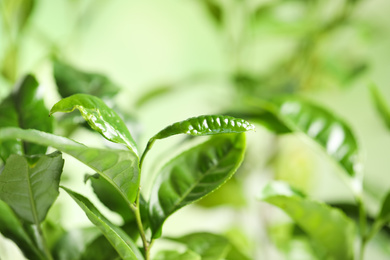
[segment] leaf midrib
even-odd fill
[[[201,180],[205,177],[220,164],[218,163],[219,164],[215,165],[206,171],[206,173],[202,175],[197,179],[196,178],[196,182],[190,186],[190,187],[178,201],[174,204],[173,210],[170,211],[169,214],[165,214],[167,215],[172,214],[178,206],[179,205],[183,202],[184,198],[188,196],[193,189],[198,185]],[[233,144],[230,148],[229,146],[229,152],[228,152],[223,156],[221,158],[219,161],[219,162],[227,157],[230,152],[234,149],[234,145]],[[191,202],[193,202],[200,199],[206,195],[204,195],[193,201]],[[220,186],[224,183],[222,183],[218,186]]]

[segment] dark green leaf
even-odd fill
[[[94,205],[86,198],[81,195],[66,188],[62,187],[75,201],[83,210],[92,223],[97,226],[112,245],[121,257],[126,260],[129,259],[139,260],[140,259],[144,259],[142,255],[137,247],[133,241],[129,238],[125,232],[118,227],[114,225],[100,213]]]
[[[10,96],[3,101],[0,105],[0,127],[18,127],[19,125],[18,116],[12,97]],[[9,140],[1,142],[0,149],[0,155],[1,159],[5,162],[8,157],[12,154],[16,154],[23,155],[23,146],[22,141],[14,139],[16,140]]]
[[[74,157],[93,169],[114,186],[129,203],[134,203],[138,190],[140,178],[138,164],[138,158],[131,150],[112,150],[91,148],[66,138],[34,130],[24,130],[17,128],[0,128],[0,142],[9,139],[19,139],[47,146],[50,146],[64,152]]]
[[[117,252],[110,243],[107,239],[107,238],[102,235],[100,236],[99,236],[93,241],[89,244],[87,246],[80,259],[81,260],[91,260],[91,259],[95,260],[120,259],[118,254]]]
[[[0,233],[6,237],[14,241],[22,251],[25,256],[34,259],[45,259],[42,253],[38,250],[36,246],[24,229],[22,224],[14,213],[8,205],[4,202],[0,200]]]
[[[208,141],[181,154],[164,166],[159,173],[153,186],[149,203],[149,213],[152,232],[154,237],[160,237],[163,223],[169,216],[177,210],[201,198],[215,190],[227,181],[235,172],[243,160],[245,149],[245,134],[235,134],[215,136]]]
[[[298,98],[291,98],[277,99],[273,104],[268,104],[267,107],[259,105],[268,110],[280,119],[291,132],[299,132],[304,134],[319,144],[325,151],[328,155],[338,162],[350,177],[358,177],[361,170],[361,165],[357,141],[350,127],[341,119],[334,115],[329,111],[311,103]]]
[[[39,95],[39,85],[33,76],[27,75],[17,87],[17,91],[4,100],[0,105],[0,127],[19,127],[25,129],[33,128],[47,132],[52,132],[53,129],[52,124],[52,119],[47,116],[49,112],[46,108],[42,99]],[[9,155],[14,153],[22,155],[25,154],[30,155],[41,154],[45,154],[47,147],[29,143],[24,143],[19,140],[10,140],[2,143],[0,150],[0,156],[5,161]]]
[[[303,195],[286,184],[281,182],[274,182],[267,185],[263,190],[260,198],[265,201],[278,207],[288,214],[296,223],[317,245],[325,250],[330,258],[335,259],[353,259],[354,224],[342,211],[332,208],[326,204],[303,197]]]
[[[119,87],[115,84],[108,78],[102,74],[85,72],[73,67],[58,60],[54,60],[53,63],[54,76],[58,89],[58,90],[62,97],[67,97],[76,94],[80,93],[93,95],[101,98],[108,97],[112,97],[118,93]]]
[[[375,85],[371,85],[370,89],[371,91],[371,95],[377,110],[387,128],[390,130],[390,109],[383,96],[379,91],[379,90]]]
[[[49,111],[45,106],[42,98],[39,94],[39,85],[35,78],[31,75],[27,75],[23,80],[20,85],[17,93],[15,96],[15,103],[16,107],[19,117],[19,127],[25,129],[35,129],[46,132],[53,133],[53,124],[52,119],[48,115]],[[45,154],[48,147],[38,145],[36,144],[24,143],[24,151],[26,155]]]
[[[182,253],[176,251],[170,250],[165,250],[157,253],[157,255],[152,259],[155,260],[198,260],[202,260],[203,258],[201,256],[190,250],[188,250]]]
[[[60,152],[54,152],[52,154],[41,156],[35,165],[30,167],[25,157],[15,154],[10,156],[7,160],[4,170],[0,173],[0,198],[8,204],[15,211],[18,216],[29,223],[38,224],[44,220],[49,209],[57,197],[59,193],[58,189],[64,161]]]
[[[110,108],[99,98],[85,94],[75,94],[75,95],[65,98],[56,103],[51,109],[50,114],[58,112],[63,112],[67,113],[78,109],[81,114],[91,127],[93,129],[99,133],[108,140],[125,145],[137,155],[137,151],[136,144],[122,119],[118,116],[116,112]]]
[[[185,134],[193,136],[199,136],[212,135],[226,133],[242,133],[250,130],[254,130],[254,127],[255,126],[244,120],[228,116],[214,115],[207,115],[205,116],[194,117],[183,121],[177,122],[165,128],[155,135],[149,140],[141,159],[141,164],[146,154],[151,148],[154,142],[158,139],[163,139],[174,135],[181,134]]]

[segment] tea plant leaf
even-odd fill
[[[165,260],[169,259],[170,260],[202,260],[203,258],[201,256],[190,250],[188,250],[182,253],[176,251],[170,250],[165,250],[157,253],[157,255],[152,259],[155,260]]]
[[[102,74],[85,72],[80,70],[65,63],[59,60],[53,60],[53,70],[54,76],[59,92],[62,97],[67,97],[76,94],[80,93],[85,94],[89,94],[101,98],[108,97],[113,97],[118,93],[120,88],[115,84],[108,78]]]
[[[130,221],[134,219],[134,215],[130,208],[128,203],[118,191],[108,181],[103,178],[100,178],[99,173],[94,175],[86,176],[86,180],[90,180],[94,192],[102,203],[108,208],[113,211],[118,213],[122,217],[125,222]]]
[[[160,236],[163,223],[170,215],[179,209],[205,196],[218,188],[228,180],[235,172],[243,160],[245,149],[245,134],[234,134],[228,135],[215,136],[208,141],[198,146],[192,148],[176,157],[168,163],[161,169],[153,186],[149,203],[149,211],[150,221],[153,237],[156,238]]]
[[[341,119],[334,115],[329,111],[306,101],[296,98],[285,98],[274,101],[274,103],[267,106],[267,109],[281,120],[291,132],[299,132],[304,134],[320,145],[330,157],[334,159],[344,169],[348,176],[352,177],[356,177],[361,170],[361,165],[357,141],[350,127]]]
[[[6,237],[14,241],[22,251],[24,255],[29,257],[32,259],[45,259],[44,255],[38,250],[34,243],[24,229],[22,224],[15,214],[7,204],[0,199],[0,233]]]
[[[76,94],[61,100],[54,105],[50,111],[50,115],[57,112],[63,112],[67,113],[78,109],[83,117],[94,130],[98,132],[109,141],[126,145],[131,150],[137,155],[137,151],[136,144],[125,124],[115,111],[110,108],[100,99],[94,96],[83,94]]]
[[[43,100],[39,94],[39,85],[35,78],[31,75],[27,75],[17,87],[17,91],[4,100],[0,105],[0,127],[19,127],[25,129],[33,128],[47,132],[52,132],[53,128],[52,123],[52,119],[47,116],[49,111],[45,106]],[[0,149],[0,156],[5,161],[10,154],[30,155],[41,154],[45,154],[47,148],[39,145],[23,142],[19,140],[10,140],[3,143]]]
[[[7,97],[0,105],[0,127],[18,127],[19,122],[18,121],[18,115],[16,111],[12,97]],[[21,140],[15,140],[8,140],[1,143],[0,148],[0,155],[1,159],[5,162],[8,157],[12,154],[16,154],[23,155],[23,144]]]
[[[101,177],[97,174],[93,175],[86,176],[85,180],[90,180],[94,192],[102,203],[108,208],[113,211],[118,213],[124,219],[125,225],[132,223],[135,219],[135,215],[130,209],[128,204],[123,198],[120,194],[108,181]],[[140,212],[144,228],[149,227],[148,220],[148,206],[146,201],[140,192],[139,197],[139,202]],[[136,222],[133,223],[136,224]]]
[[[99,236],[94,240],[90,243],[89,243],[82,254],[80,258],[80,260],[91,260],[89,259],[98,260],[116,259],[120,260],[121,259],[117,252],[110,243],[105,236],[101,235],[102,236]]]
[[[49,209],[57,197],[59,193],[58,189],[64,161],[60,152],[55,152],[48,155],[44,155],[40,157],[35,165],[29,166],[27,159],[22,156],[14,154],[7,159],[4,170],[0,173],[0,199],[4,201],[14,210],[17,215],[25,221],[34,224],[38,224],[44,220]]]
[[[319,202],[303,197],[303,195],[286,184],[281,182],[272,182],[265,187],[261,193],[260,199],[266,202],[277,206],[290,216],[303,231],[320,247],[324,248],[331,259],[353,259],[354,226],[353,222],[341,211],[331,207],[323,203]]]
[[[102,236],[100,231],[97,227],[93,226],[93,227],[73,229],[68,231],[59,239],[57,241],[51,251],[54,259],[58,260],[62,260],[79,259],[90,243],[92,243],[97,237]]]
[[[231,251],[237,251],[233,244],[226,238],[222,236],[210,233],[204,232],[200,232],[198,233],[194,233],[177,238],[168,237],[169,240],[175,241],[183,244],[196,253],[200,255],[202,260],[219,260],[217,259],[235,260],[228,257]],[[239,254],[241,260],[250,259],[242,254]]]
[[[254,130],[254,127],[255,126],[244,120],[228,116],[214,115],[208,115],[204,116],[194,117],[183,121],[177,122],[165,128],[155,135],[149,140],[144,152],[143,153],[141,159],[141,167],[144,158],[146,154],[151,148],[154,143],[157,139],[163,139],[174,135],[181,134],[185,134],[193,136],[200,136],[220,134],[227,133],[242,133],[250,130]]]
[[[373,85],[371,85],[370,89],[372,98],[375,105],[378,113],[381,117],[381,118],[388,129],[390,130],[390,109],[383,96],[380,92],[377,86]]]
[[[39,84],[36,80],[32,75],[27,75],[23,80],[19,87],[17,94],[15,96],[15,103],[18,114],[19,122],[19,127],[25,129],[35,129],[46,132],[51,133],[53,132],[53,125],[52,118],[48,117],[49,110],[45,106],[42,97],[39,93]],[[47,149],[47,147],[35,144],[24,143],[24,152],[26,155],[45,154]]]
[[[0,142],[9,139],[19,139],[43,145],[52,147],[68,154],[95,170],[97,172],[119,191],[122,196],[130,203],[134,202],[138,191],[140,178],[138,164],[138,156],[129,150],[121,150],[89,148],[89,147],[66,138],[34,130],[25,130],[11,127],[9,128],[0,128]]]
[[[137,247],[135,243],[129,238],[125,232],[118,227],[113,224],[101,214],[98,210],[88,199],[77,193],[65,187],[60,187],[63,189],[69,194],[82,209],[93,224],[97,226],[122,258],[126,260],[129,259],[139,260],[144,258]]]

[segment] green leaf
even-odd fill
[[[149,211],[152,233],[155,238],[160,236],[163,223],[169,216],[177,210],[205,196],[218,188],[228,180],[235,172],[243,160],[245,149],[245,134],[241,134],[225,135],[215,136],[208,141],[198,146],[192,148],[173,159],[161,169],[153,186],[149,203]]]
[[[53,66],[54,76],[59,92],[62,97],[67,97],[76,94],[80,93],[93,95],[102,98],[107,97],[109,98],[115,96],[118,92],[120,88],[115,84],[108,78],[102,74],[85,72],[71,66],[63,62],[58,60],[53,60]]]
[[[59,193],[58,188],[64,162],[61,153],[55,152],[51,154],[41,156],[35,165],[29,166],[26,158],[22,156],[14,154],[7,159],[5,167],[0,176],[0,199],[4,201],[15,211],[18,216],[29,223],[38,224],[44,220],[49,209],[56,199]]]
[[[110,108],[99,98],[85,94],[75,94],[75,95],[62,99],[53,106],[50,112],[50,115],[57,112],[63,112],[67,113],[78,109],[81,114],[91,127],[93,129],[98,132],[109,141],[126,145],[131,150],[137,155],[137,151],[136,144],[125,124],[115,111]]]
[[[31,75],[27,75],[17,87],[17,91],[4,100],[0,105],[0,127],[19,127],[25,129],[32,128],[47,132],[52,132],[53,128],[52,119],[48,117],[49,110],[45,106],[42,98],[39,94],[39,85],[35,78]],[[47,147],[29,143],[24,143],[19,140],[10,140],[2,144],[0,150],[0,156],[5,161],[9,155],[14,153],[22,155],[24,154],[28,155],[45,154]]]
[[[48,117],[49,110],[45,106],[42,97],[39,93],[39,85],[35,78],[31,75],[27,75],[23,80],[19,87],[17,94],[15,96],[15,103],[16,107],[19,117],[19,127],[25,129],[35,129],[46,132],[53,133],[53,125],[52,118]],[[28,143],[24,143],[24,151],[26,155],[45,154],[48,147]]]
[[[303,197],[303,195],[286,184],[281,182],[272,182],[265,187],[261,194],[260,199],[278,207],[290,216],[296,223],[317,245],[325,250],[330,258],[335,259],[353,259],[354,226],[353,222],[341,211],[331,207],[323,203],[319,202]]]
[[[45,259],[42,253],[38,250],[36,246],[24,229],[22,224],[15,214],[7,204],[0,199],[0,233],[6,237],[14,241],[22,251],[24,255],[33,259]]]
[[[157,255],[152,259],[155,260],[197,260],[201,260],[203,259],[201,256],[190,250],[184,251],[186,252],[181,253],[177,251],[169,250],[165,250],[157,253]]]
[[[361,165],[357,141],[350,127],[341,119],[327,110],[311,103],[298,98],[284,98],[276,100],[273,104],[268,104],[266,108],[281,120],[291,132],[299,132],[304,134],[320,145],[330,157],[334,159],[345,171],[351,177],[357,177],[361,171]]]
[[[390,130],[390,109],[382,94],[380,92],[377,86],[373,85],[371,85],[370,89],[372,98],[375,105],[378,113],[382,119],[387,128]]]
[[[0,105],[0,127],[18,127],[19,125],[18,116],[12,97],[10,96],[3,101]],[[22,141],[14,139],[16,140],[8,140],[1,143],[0,148],[0,156],[4,163],[11,154],[16,154],[23,155],[24,151],[23,150],[23,145]]]
[[[225,205],[236,208],[242,208],[247,205],[244,192],[244,188],[242,182],[236,178],[233,177],[217,190],[211,194],[198,201],[197,204],[202,207],[209,208],[221,206]]]
[[[57,260],[61,260],[80,259],[83,253],[86,249],[88,245],[94,241],[97,237],[101,236],[100,230],[94,226],[93,227],[83,228],[79,228],[71,230],[65,233],[56,243],[52,251],[53,258]]]
[[[25,130],[17,128],[0,128],[0,142],[7,139],[19,139],[43,145],[52,147],[68,154],[92,168],[108,181],[120,192],[123,197],[131,203],[135,201],[138,190],[140,179],[138,164],[138,156],[129,150],[99,149],[89,147],[66,138],[34,130]]]
[[[81,260],[92,260],[90,259],[97,260],[118,259],[120,259],[118,253],[113,247],[110,243],[105,236],[101,235],[102,236],[99,236],[89,244],[87,246],[80,259]]]
[[[146,154],[151,148],[154,142],[158,139],[163,139],[174,135],[181,134],[185,134],[193,136],[200,136],[213,135],[227,133],[242,133],[250,130],[254,130],[254,127],[255,126],[244,120],[228,116],[214,115],[207,115],[205,116],[194,117],[183,121],[177,122],[165,128],[155,135],[149,140],[144,152],[143,153],[141,159],[141,165]]]
[[[220,260],[225,259],[232,247],[231,243],[225,237],[213,234],[211,233],[202,232],[198,233],[194,233],[177,238],[167,238],[169,239],[186,245],[190,249],[196,253],[200,255],[202,260]]]
[[[390,221],[390,191],[386,196],[382,203],[381,209],[379,214],[377,218],[377,222],[378,221],[386,223],[386,222]]]
[[[123,219],[126,222],[133,220],[135,218],[133,213],[130,208],[128,203],[118,191],[106,179],[102,178],[97,174],[94,175],[86,176],[86,180],[90,180],[94,192],[102,203],[108,208],[113,211],[119,214]]]
[[[103,234],[108,240],[123,259],[133,259],[135,260],[144,259],[142,255],[137,247],[133,241],[129,238],[125,232],[118,227],[114,225],[100,213],[96,207],[86,198],[79,194],[67,188],[62,187],[75,201],[83,210],[92,223],[100,229]]]

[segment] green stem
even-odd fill
[[[46,259],[51,260],[53,260],[53,258],[48,247],[47,243],[42,230],[40,224],[36,224],[38,225],[35,225],[38,233],[38,237],[39,243],[41,246],[41,251],[42,249],[46,257]]]
[[[149,243],[146,238],[145,231],[143,226],[140,212],[139,201],[140,192],[139,190],[136,200],[135,205],[131,205],[131,208],[135,216],[137,225],[142,241],[144,249],[145,260],[149,260],[150,258],[150,249],[152,245],[152,243]]]
[[[364,256],[364,252],[367,241],[366,231],[367,219],[364,202],[363,201],[361,195],[358,195],[356,198],[358,204],[359,210],[359,217],[360,237],[360,244],[359,259],[362,260],[363,260]]]

